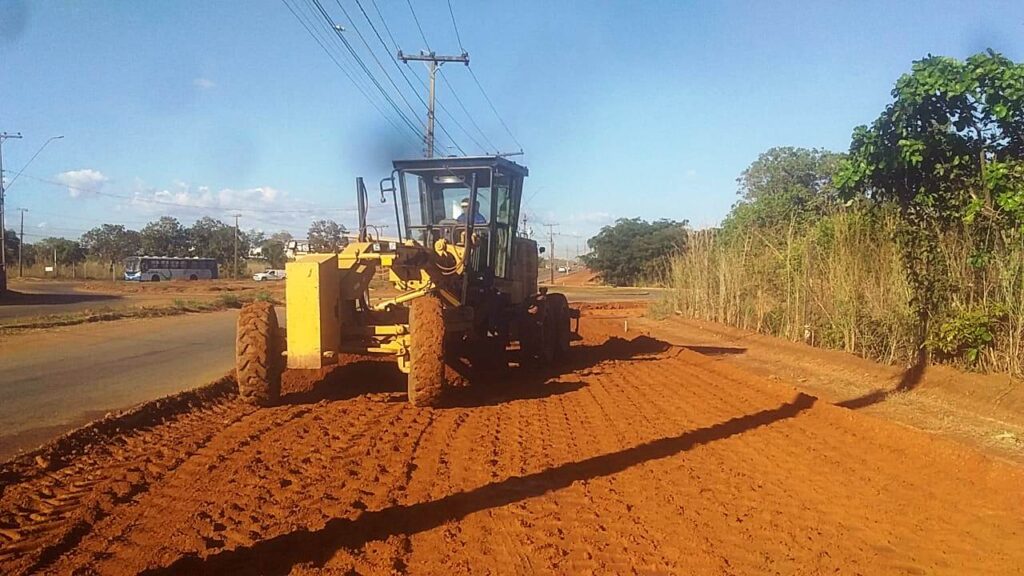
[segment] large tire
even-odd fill
[[[410,357],[408,381],[408,395],[410,403],[419,407],[431,407],[439,405],[445,383],[445,364],[444,353],[445,329],[443,315],[443,306],[440,299],[432,295],[418,298],[412,301],[409,314],[410,344]]]
[[[572,328],[567,298],[561,293],[553,293],[546,296],[547,306],[547,314],[545,318],[546,325],[545,330],[549,338],[548,345],[552,347],[552,355],[554,359],[563,359],[568,355],[571,345]]]
[[[283,363],[277,317],[272,304],[262,301],[256,301],[245,305],[241,310],[238,318],[236,340],[236,377],[239,395],[244,401],[260,406],[271,406],[278,402],[280,395],[280,382]]]
[[[520,329],[520,345],[522,353],[522,365],[537,368],[547,367],[552,361],[554,356],[554,348],[551,335],[551,323],[548,319],[549,307],[546,298],[537,301],[524,315]]]

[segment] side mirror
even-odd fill
[[[542,246],[540,247],[539,248],[539,253],[541,254],[545,253],[546,249],[546,248]]]

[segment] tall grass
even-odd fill
[[[769,231],[753,228],[691,232],[686,249],[675,256],[665,269],[665,281],[672,289],[669,303],[677,314],[718,322],[828,348],[839,349],[889,363],[909,361],[915,354],[915,322],[909,304],[910,292],[895,235],[900,222],[894,213],[879,210],[843,212],[827,216],[808,226],[789,225]],[[933,329],[953,338],[941,358],[982,368],[1021,374],[1024,369],[1024,267],[1020,237],[1005,239],[980,262],[977,256],[978,239],[961,230],[945,232],[941,246],[947,269],[948,306]],[[968,341],[967,348],[979,348],[974,358],[968,358],[964,343],[979,323],[978,318],[992,334],[991,341]]]

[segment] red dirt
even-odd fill
[[[87,446],[52,469],[0,469],[0,573],[201,574],[436,573],[911,574],[1017,573],[1024,564],[1024,474],[1020,468],[944,439],[820,401],[789,387],[646,335],[623,334],[622,321],[583,318],[584,341],[575,347],[560,375],[515,374],[503,382],[457,390],[443,409],[415,409],[405,402],[403,379],[390,363],[358,362],[325,372],[327,382],[312,385],[306,375],[285,385],[284,405],[257,411],[229,396],[131,428]]]

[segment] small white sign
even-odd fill
[[[45,272],[52,272],[54,271],[54,267],[52,266],[48,266],[44,267],[44,269]]]

